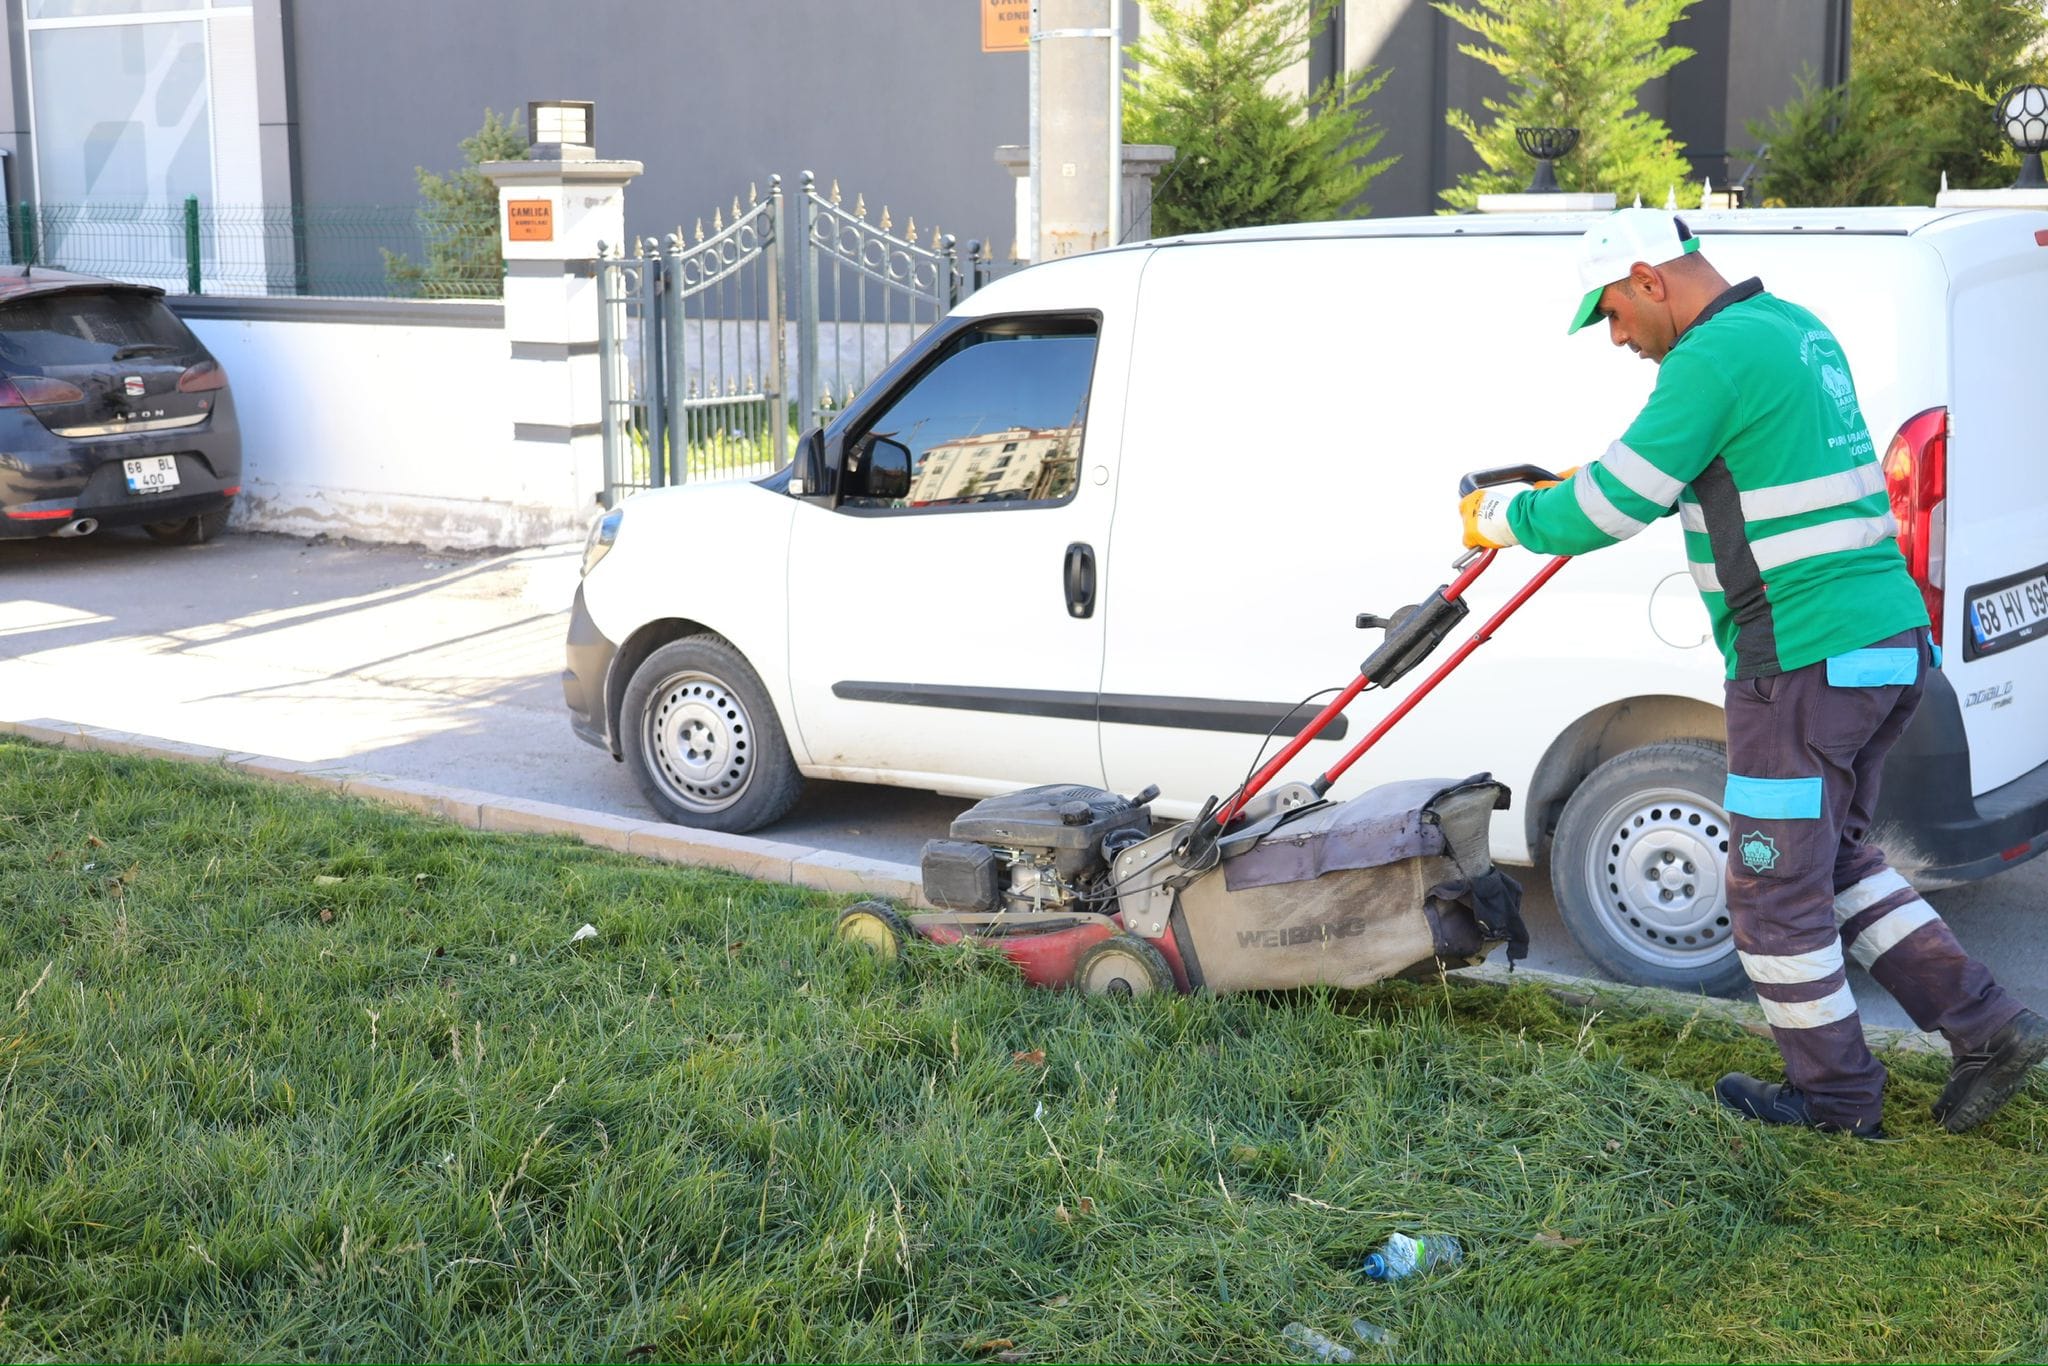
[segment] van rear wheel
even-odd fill
[[[623,757],[650,804],[671,823],[730,833],[746,833],[778,820],[795,804],[803,785],[773,705],[755,671],[731,644],[718,636],[702,635],[674,641],[655,650],[636,670],[626,688],[620,711]]]
[[[1720,801],[1726,778],[1725,749],[1712,741],[1684,740],[1641,746],[1610,759],[1594,770],[1567,802],[1557,826],[1550,856],[1551,878],[1561,917],[1578,946],[1609,976],[1626,982],[1722,996],[1741,995],[1749,985],[1735,950],[1726,895],[1726,859],[1731,829]]]

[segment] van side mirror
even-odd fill
[[[823,426],[812,428],[799,439],[794,457],[790,492],[799,496],[815,496],[829,489],[824,452]]]
[[[898,500],[906,497],[910,491],[912,455],[908,447],[887,437],[871,436],[866,444],[867,454],[864,492],[868,497],[880,500]]]

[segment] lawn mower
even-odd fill
[[[1504,942],[1511,962],[1526,953],[1518,884],[1490,863],[1490,815],[1509,806],[1510,792],[1489,775],[1399,781],[1335,803],[1325,795],[1345,772],[1568,561],[1554,557],[1344,756],[1314,781],[1271,784],[1288,763],[1364,690],[1387,687],[1422,663],[1470,612],[1465,594],[1498,553],[1484,549],[1459,556],[1454,581],[1386,618],[1361,612],[1355,626],[1385,633],[1354,679],[1270,760],[1224,798],[1210,797],[1194,819],[1155,831],[1150,807],[1156,786],[1129,797],[1074,783],[1037,786],[986,799],[953,820],[947,839],[928,841],[922,857],[923,896],[936,910],[906,915],[884,901],[862,901],[841,913],[837,935],[895,956],[913,935],[941,944],[970,939],[999,948],[1032,984],[1118,997],[1203,989],[1218,992],[1322,986],[1348,988],[1475,964]],[[1460,490],[1557,478],[1532,465],[1468,473]]]

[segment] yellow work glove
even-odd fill
[[[1498,549],[1519,544],[1508,523],[1506,510],[1514,498],[1526,490],[1512,486],[1498,486],[1476,490],[1462,498],[1460,505],[1464,534],[1463,544],[1470,549]]]
[[[1507,521],[1507,507],[1524,489],[1507,486],[1476,490],[1462,499],[1460,507],[1464,530],[1464,546],[1473,549],[1497,549],[1520,544]],[[1543,490],[1570,479],[1579,467],[1573,466],[1559,472],[1557,479],[1535,481],[1530,487]]]

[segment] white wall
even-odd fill
[[[250,529],[454,548],[531,545],[582,536],[593,508],[579,505],[570,445],[514,444],[508,397],[508,349],[498,305],[364,300],[183,300],[170,301],[228,372],[244,441],[244,481],[234,521]],[[601,473],[585,472],[583,487],[602,484]]]

